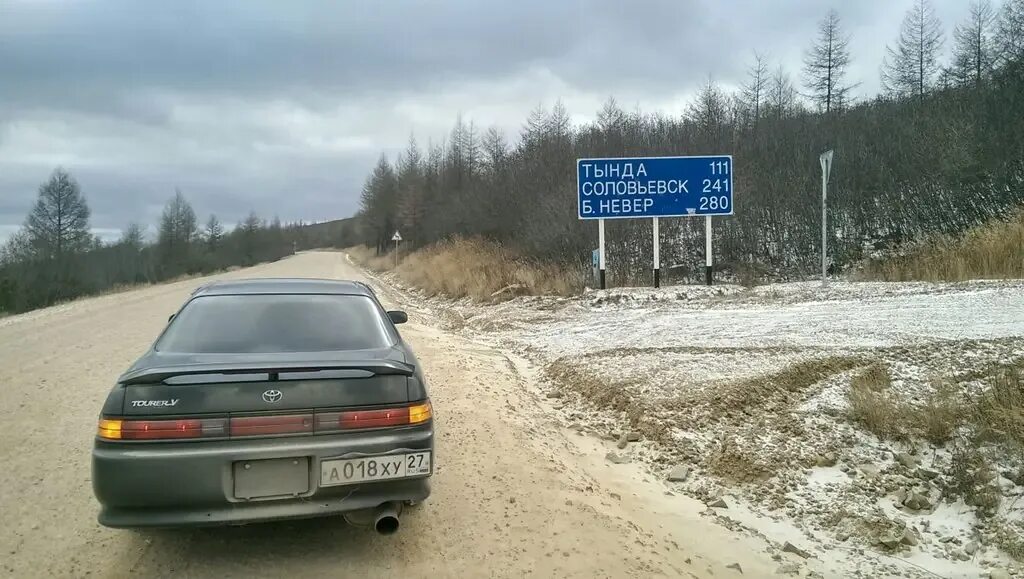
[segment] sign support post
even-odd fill
[[[822,229],[821,264],[822,286],[827,285],[827,185],[829,178],[833,155],[833,150],[828,150],[820,155],[820,161],[822,172]]]
[[[705,243],[706,264],[705,269],[706,285],[711,286],[712,282],[713,261],[712,260],[712,216],[708,214],[705,218]]]
[[[652,217],[653,227],[653,253],[654,257],[653,268],[653,284],[655,288],[660,288],[660,247],[659,224],[659,217]]]
[[[396,230],[392,238],[395,243],[395,268],[397,269],[399,262],[399,245],[402,238],[399,231]]]
[[[599,281],[600,289],[606,289],[606,264],[605,253],[605,219],[598,219],[599,231]]]

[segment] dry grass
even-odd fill
[[[866,263],[860,275],[862,279],[885,281],[960,281],[972,279],[1011,279],[1024,278],[1024,208],[1011,213],[1007,218],[993,220],[971,229],[961,238],[939,236],[917,243],[903,256]]]
[[[345,249],[345,251],[352,259],[361,265],[373,271],[379,272],[388,271],[394,269],[395,263],[393,254],[389,254],[377,255],[374,249],[366,246],[358,246]]]
[[[521,295],[573,295],[583,288],[583,273],[579,271],[526,258],[496,243],[477,238],[471,239],[455,238],[414,252],[402,257],[396,270],[392,255],[376,257],[372,249],[354,248],[349,250],[350,256],[365,266],[378,271],[393,269],[402,280],[433,295],[442,295],[454,298],[468,297],[480,301],[494,301]]]
[[[992,525],[995,530],[993,534],[993,541],[999,548],[1018,561],[1024,562],[1024,524],[1020,521],[1011,521],[1004,519],[998,519],[993,521]]]
[[[861,425],[868,431],[883,439],[904,440],[917,435],[939,446],[949,441],[964,419],[967,408],[964,401],[956,397],[958,391],[952,383],[933,379],[933,389],[922,403],[912,403],[898,399],[898,395],[891,391],[892,380],[888,363],[875,361],[852,377],[848,397],[850,418]]]
[[[849,393],[850,418],[880,438],[901,440],[907,437],[907,418],[905,405],[896,400],[890,390],[891,378],[887,364],[875,362],[853,377]]]
[[[931,443],[941,445],[949,441],[961,423],[965,412],[965,406],[962,401],[957,398],[954,386],[948,383],[942,382],[935,384],[935,389],[922,406],[913,413],[916,426],[922,436]]]
[[[854,389],[866,390],[872,392],[886,392],[890,387],[892,382],[889,368],[887,364],[880,362],[874,362],[867,367],[862,371],[853,377],[850,386]]]
[[[870,432],[883,439],[905,440],[912,436],[919,436],[936,445],[942,445],[949,441],[963,421],[967,409],[963,401],[957,398],[955,389],[952,384],[935,381],[932,393],[920,404],[913,404],[899,400],[890,390],[891,378],[888,366],[884,363],[875,362],[853,377],[849,393],[850,417]]]
[[[1008,446],[1024,456],[1024,381],[1020,367],[1008,367],[997,371],[988,389],[979,396],[975,404],[976,418],[979,434],[983,440]]]
[[[994,467],[972,438],[964,438],[953,445],[949,473],[949,482],[946,491],[956,496],[963,497],[965,504],[976,506],[978,514],[991,517],[997,510],[1002,498],[997,481],[998,477]]]

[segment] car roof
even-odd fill
[[[213,295],[274,294],[317,294],[360,295],[373,297],[374,293],[368,285],[362,282],[351,280],[339,280],[304,278],[257,278],[253,279],[227,280],[211,282],[201,286],[192,293],[193,297]]]

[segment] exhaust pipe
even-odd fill
[[[379,534],[388,535],[395,533],[399,528],[400,524],[399,519],[401,508],[400,504],[392,502],[380,506],[377,511],[374,520],[374,528]]]

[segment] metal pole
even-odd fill
[[[396,239],[395,242],[396,246],[395,257],[395,268],[397,269],[399,262],[399,245],[400,241]]]
[[[824,151],[819,157],[822,171],[822,233],[821,256],[821,266],[822,286],[827,285],[827,184],[829,179],[832,161],[834,154],[833,150]]]
[[[653,274],[654,288],[660,288],[660,254],[659,217],[653,217],[653,249],[654,255]]]
[[[827,167],[824,161],[822,163],[822,227],[821,266],[822,286],[827,285],[827,171]]]
[[[706,228],[706,245],[705,249],[706,257],[706,265],[705,269],[706,279],[706,283],[708,286],[712,285],[712,215],[707,215],[705,220]]]
[[[598,219],[599,227],[599,273],[600,289],[606,289],[605,255],[605,219]]]

